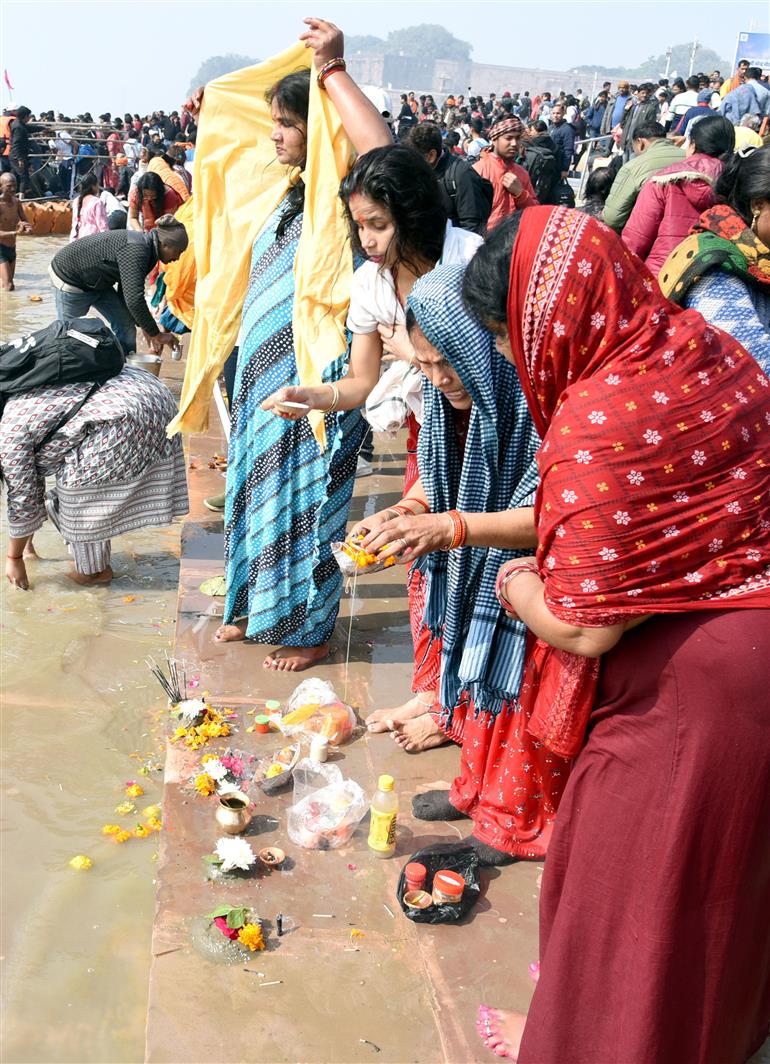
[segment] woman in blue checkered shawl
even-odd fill
[[[365,544],[375,551],[388,544],[405,561],[414,561],[409,598],[423,604],[417,655],[440,654],[440,683],[432,716],[392,722],[395,737],[408,750],[410,735],[441,731],[462,744],[461,770],[449,792],[430,792],[415,799],[414,814],[424,819],[472,818],[474,826],[471,840],[484,864],[500,864],[516,858],[543,858],[556,805],[567,777],[568,763],[550,754],[526,733],[518,702],[527,638],[526,628],[502,613],[493,590],[500,565],[518,554],[529,554],[536,541],[532,509],[538,479],[534,457],[539,444],[515,370],[495,352],[493,337],[465,312],[461,296],[463,266],[440,266],[416,283],[408,301],[407,323],[416,358],[427,379],[424,388],[424,420],[420,434],[418,458],[421,477],[404,501],[410,510],[419,509],[409,501],[420,499],[430,506],[430,513],[404,517],[386,510],[364,522],[372,532]],[[448,511],[458,510],[467,528],[466,544],[446,552],[454,530]]]

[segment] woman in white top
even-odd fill
[[[386,146],[361,155],[342,184],[340,193],[350,221],[354,251],[368,259],[356,270],[352,281],[348,327],[353,335],[350,351],[350,365],[347,375],[333,385],[282,388],[269,397],[262,406],[292,420],[304,414],[300,411],[290,413],[276,409],[276,403],[294,402],[315,410],[350,410],[361,406],[379,379],[383,353],[409,360],[413,353],[405,329],[405,303],[417,279],[431,271],[439,263],[467,263],[482,242],[480,236],[449,224],[433,168],[415,152],[402,146]]]

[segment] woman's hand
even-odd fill
[[[22,590],[29,590],[29,583],[25,564],[22,558],[12,558],[8,557],[6,563],[5,574],[10,584],[15,587]]]
[[[279,389],[267,398],[262,404],[262,410],[271,411],[286,420],[298,420],[306,415],[309,409],[314,409],[313,400],[311,389],[295,386],[290,386]],[[285,402],[296,403],[308,408],[304,410],[300,409],[288,411],[279,409],[277,404]]]
[[[401,360],[411,364],[415,361],[415,353],[407,332],[405,325],[380,323],[377,328],[382,341],[383,361],[391,361]]]
[[[182,107],[186,110],[196,119],[199,114],[203,100],[205,84],[194,89],[184,103]]]
[[[332,23],[324,20],[313,18],[307,18],[303,20],[309,29],[298,38],[305,42],[305,46],[314,49],[314,65],[318,71],[331,59],[344,57],[344,36],[341,30]]]
[[[379,560],[384,560],[393,555],[397,555],[403,562],[410,562],[415,558],[447,547],[454,536],[454,524],[451,517],[446,513],[438,513],[394,518],[387,521],[367,536],[361,545],[369,552],[377,555]]]
[[[367,535],[374,532],[382,527],[383,525],[397,516],[392,509],[386,508],[362,520],[355,525],[353,527],[348,534],[348,540],[360,533]]]

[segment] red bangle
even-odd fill
[[[23,559],[23,555],[15,556],[9,555],[7,555],[7,560],[21,560]]]
[[[420,499],[413,497],[408,497],[403,500],[403,502],[408,503],[413,503],[421,507],[424,513],[430,513],[430,508],[429,504]]]
[[[463,547],[467,537],[467,526],[461,514],[456,510],[450,510],[448,513],[452,521],[453,527],[453,536],[446,550],[451,551]]]
[[[406,507],[400,504],[397,504],[390,507],[389,508],[390,511],[395,513],[399,516],[414,516],[413,512]]]
[[[338,57],[330,60],[322,67],[317,76],[317,82],[320,88],[324,88],[324,83],[328,76],[339,70],[346,71],[346,63],[343,57]]]

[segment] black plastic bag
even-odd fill
[[[461,874],[467,883],[459,903],[434,904],[425,909],[416,909],[406,906],[403,901],[403,896],[406,891],[405,865],[401,873],[397,889],[397,899],[406,917],[415,922],[434,924],[460,921],[472,910],[480,895],[479,864],[478,853],[471,847],[457,848],[453,845],[435,845],[419,851],[412,856],[407,863],[418,862],[424,865],[427,871],[425,889],[429,894],[432,890],[433,878],[436,872],[446,869]]]

